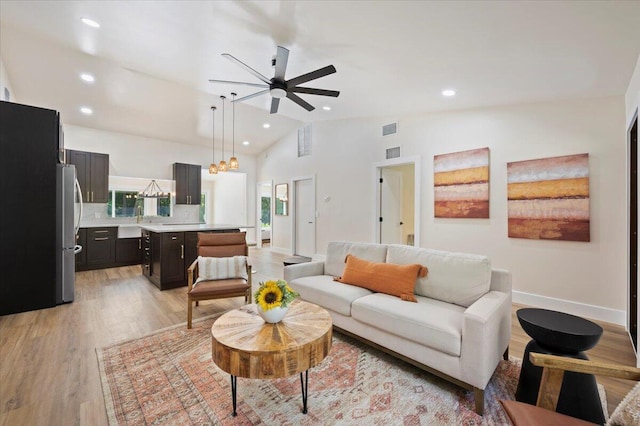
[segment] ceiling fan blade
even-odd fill
[[[226,53],[223,53],[222,56],[225,57],[243,68],[255,76],[262,81],[267,84],[271,84],[271,80],[270,80],[266,77],[260,73],[236,58],[230,54]]]
[[[288,91],[298,93],[303,93],[308,94],[325,96],[338,97],[340,93],[339,91],[332,90],[320,89],[304,87],[294,86],[296,87],[289,88]]]
[[[286,69],[288,60],[289,50],[281,46],[277,46],[277,52],[275,60],[275,72],[274,79],[284,82]]]
[[[242,82],[225,80],[211,79],[207,81],[214,83],[222,83],[226,84],[243,85],[255,87],[266,88],[270,87],[268,85],[255,83]]]
[[[280,100],[279,98],[274,98],[276,97],[272,98],[272,99],[270,111],[271,114],[277,113]]]
[[[265,89],[265,90],[260,91],[250,95],[245,96],[241,98],[238,98],[232,101],[232,103],[235,102],[241,102],[245,100],[253,98],[264,94],[269,93],[269,89]]]
[[[312,111],[316,108],[314,107],[308,103],[298,96],[291,92],[287,92],[287,93],[286,97],[293,101],[308,111]]]
[[[336,72],[336,68],[332,65],[330,65],[325,67],[294,78],[286,81],[286,85],[289,87],[295,86],[312,80],[317,79]]]

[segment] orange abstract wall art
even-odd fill
[[[434,156],[434,216],[440,218],[489,218],[489,148],[481,148],[473,150],[439,155]]]
[[[508,163],[507,168],[508,192],[508,236],[514,238],[543,239],[590,242],[589,176],[589,155],[582,154]]]

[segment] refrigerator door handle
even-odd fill
[[[75,184],[79,198],[79,214],[75,228],[75,235],[77,235],[80,227],[80,222],[82,217],[83,209],[83,200],[81,186],[80,188],[79,182],[76,177],[75,182]],[[74,253],[78,253],[80,251],[78,251]]]

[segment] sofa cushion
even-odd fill
[[[335,242],[329,242],[327,249],[327,253],[325,263],[325,274],[331,275],[337,277],[342,275],[345,265],[346,254],[351,254],[363,259],[374,262],[385,262],[387,255],[387,246],[379,244],[369,243]]]
[[[426,266],[429,271],[426,277],[416,280],[415,294],[466,307],[470,306],[483,295],[489,291],[491,279],[491,264],[488,258],[480,255],[442,251],[401,245],[388,245],[387,263],[410,264],[416,263]]]
[[[334,281],[332,276],[328,275],[321,275],[297,278],[289,282],[290,287],[300,293],[300,297],[304,300],[318,305],[324,308],[341,314],[347,316],[351,316],[351,305],[353,301],[363,296],[373,294],[369,290],[359,287]]]
[[[424,277],[427,273],[427,269],[418,264],[402,265],[386,263],[372,262],[359,258],[353,255],[349,254],[346,260],[346,265],[344,269],[342,277],[335,279],[340,282],[359,286],[377,292],[388,294],[399,297],[405,301],[417,302],[413,294],[416,280],[420,276]]]
[[[461,350],[461,336],[465,308],[459,306],[420,296],[417,296],[417,303],[405,303],[401,300],[392,296],[379,293],[376,293],[359,298],[353,302],[351,311],[353,318],[361,322],[417,343],[454,356],[460,356]]]

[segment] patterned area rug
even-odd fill
[[[111,425],[167,424],[172,425],[336,425],[492,425],[509,424],[497,399],[514,399],[520,367],[519,360],[501,361],[485,392],[485,416],[478,416],[474,411],[473,392],[465,390],[341,334],[335,333],[331,353],[324,361],[309,371],[308,414],[301,414],[302,402],[299,376],[275,380],[237,379],[238,417],[232,417],[230,377],[212,362],[210,329],[215,318],[209,318],[194,324],[193,330],[187,330],[185,324],[156,332],[145,337],[120,343],[97,350],[107,414]]]

